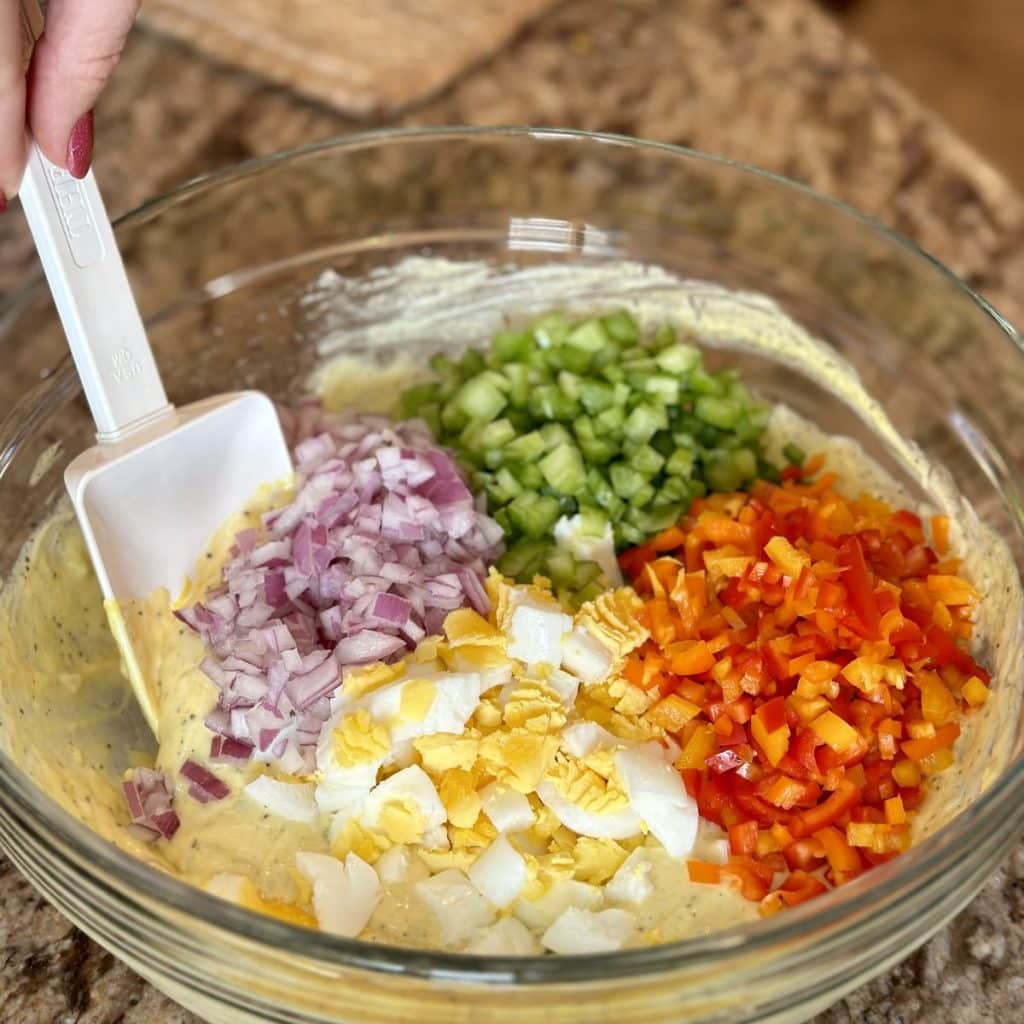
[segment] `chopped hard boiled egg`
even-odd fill
[[[604,681],[610,673],[613,666],[613,657],[606,646],[584,627],[576,626],[569,633],[562,646],[562,667],[568,672],[576,676],[586,685],[592,685]]]
[[[571,907],[561,914],[545,932],[541,940],[544,946],[553,952],[566,955],[602,953],[621,949],[635,931],[635,922],[633,916],[625,910],[613,908],[597,912]]]
[[[266,775],[258,777],[245,787],[244,793],[270,813],[289,821],[312,823],[318,816],[319,810],[315,795],[315,789],[312,784],[279,782]]]
[[[376,908],[380,894],[380,883],[374,868],[351,852],[346,857],[344,863],[331,855],[303,852],[296,855],[296,867],[313,886],[313,905],[319,927],[323,930],[345,937],[355,937],[363,930]]]
[[[396,845],[382,853],[375,863],[374,867],[381,882],[387,884],[422,880],[430,875],[429,868],[404,845]]]
[[[691,851],[696,840],[699,818],[696,802],[687,793],[681,777],[664,759],[660,751],[650,744],[645,746],[622,749],[615,754],[615,763],[628,795],[631,809],[662,844],[671,857],[682,857]]]
[[[569,908],[593,910],[600,906],[603,898],[601,889],[595,885],[567,879],[555,882],[537,898],[530,900],[524,898],[517,900],[513,908],[513,915],[534,931],[544,931],[562,914]]]
[[[492,904],[500,909],[506,907],[516,899],[526,884],[528,873],[526,861],[520,853],[515,850],[504,836],[500,836],[475,860],[466,873],[477,888]]]
[[[503,918],[493,924],[481,929],[465,948],[465,952],[483,956],[529,956],[543,954],[543,948],[531,932],[516,918]]]
[[[512,613],[509,628],[510,640],[507,651],[509,656],[527,664],[557,666],[561,664],[564,638],[572,628],[572,620],[555,602],[542,602],[531,596],[520,602]]]
[[[641,904],[653,894],[654,888],[650,878],[652,867],[647,851],[640,848],[632,851],[604,888],[607,900],[618,903]]]
[[[463,872],[457,869],[448,869],[416,883],[415,890],[418,897],[434,915],[440,928],[442,941],[451,946],[460,945],[495,920],[495,913],[489,901],[480,893]]]
[[[498,832],[504,834],[510,834],[523,831],[534,824],[536,817],[528,798],[520,792],[499,782],[494,782],[485,787],[480,793],[483,812]]]
[[[447,813],[436,788],[427,774],[418,765],[411,765],[384,780],[369,793],[362,816],[363,823],[370,828],[381,830],[392,842],[401,843],[422,842],[427,848],[447,848],[448,838],[443,826],[447,819]]]

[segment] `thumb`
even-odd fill
[[[36,45],[29,76],[28,123],[36,142],[50,161],[69,170],[78,177],[84,176],[91,160],[92,140],[91,110],[117,63],[138,8],[136,0],[49,0],[45,31]]]

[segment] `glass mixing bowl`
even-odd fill
[[[1021,339],[984,301],[920,251],[846,208],[769,174],[666,146],[567,131],[441,130],[353,137],[264,160],[189,185],[123,219],[118,235],[170,395],[179,403],[244,385],[287,399],[300,394],[323,352],[359,351],[378,332],[372,358],[413,357],[466,340],[481,314],[529,308],[538,297],[516,277],[552,268],[570,294],[578,271],[628,260],[654,265],[680,276],[760,292],[852,364],[899,431],[952,472],[961,491],[1005,543],[1018,569],[1024,559],[1019,459],[1024,434],[1012,430],[1024,393]],[[70,919],[168,995],[212,1022],[526,1022],[797,1021],[909,954],[974,895],[1023,831],[1021,720],[1016,710],[1000,720],[1004,754],[990,786],[950,823],[905,855],[820,900],[755,924],[654,948],[581,958],[502,960],[385,948],[299,929],[213,899],[127,855],[80,820],[97,804],[115,806],[114,786],[132,751],[151,743],[123,682],[90,697],[90,715],[82,712],[83,682],[70,655],[60,679],[0,681],[0,844],[20,870]],[[61,498],[63,466],[91,440],[92,428],[47,295],[37,284],[0,309],[4,394],[20,396],[0,426],[0,569],[7,575],[28,535]],[[887,457],[869,426],[797,365],[748,352],[736,356],[753,386]],[[410,255],[463,262],[459,299],[448,304],[426,289],[409,302],[427,311],[395,331],[392,267]],[[588,301],[608,308],[617,301],[614,272]],[[62,784],[44,769],[56,760],[69,769]],[[1022,680],[1003,677],[997,685],[1015,691]],[[1015,622],[1002,639],[1016,645]],[[479,260],[502,273],[479,273]]]

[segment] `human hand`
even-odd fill
[[[91,164],[93,136],[92,109],[120,57],[127,36],[139,6],[138,0],[49,0],[45,30],[37,41],[26,76],[21,0],[0,0],[0,213],[19,186],[27,159],[26,126],[45,156],[53,163],[66,168],[76,177],[84,177]]]

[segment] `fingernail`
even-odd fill
[[[93,145],[93,113],[90,111],[80,117],[73,127],[69,140],[67,150],[67,168],[73,177],[80,179],[85,177],[91,164]]]
[[[0,214],[4,213],[7,207],[7,199],[5,193],[0,189]]]

